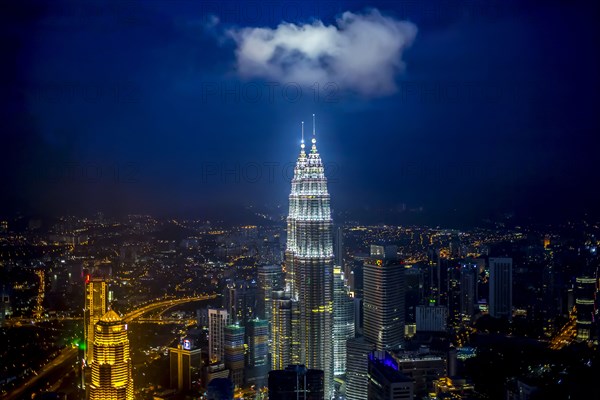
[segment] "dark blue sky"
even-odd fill
[[[299,150],[299,122],[317,113],[318,147],[328,168],[332,201],[338,220],[345,214],[374,221],[413,221],[414,215],[399,210],[424,207],[417,220],[435,224],[464,224],[511,211],[521,218],[548,220],[588,212],[596,215],[600,196],[598,185],[599,77],[597,5],[581,1],[390,1],[268,2],[202,2],[187,0],[108,1],[82,2],[61,0],[49,2],[27,0],[0,4],[2,39],[2,141],[0,214],[23,213],[51,214],[104,212],[114,214],[151,212],[160,215],[200,217],[234,213],[246,206],[287,208],[290,167]],[[311,23],[317,19],[330,26],[344,12],[365,13],[375,7],[386,17],[413,22],[419,30],[412,45],[401,55],[406,68],[394,74],[397,90],[394,94],[371,97],[343,87],[302,87],[299,100],[293,82],[285,80],[270,88],[268,79],[240,77],[236,70],[236,43],[223,37],[226,30],[256,27],[274,28],[283,20],[296,24]],[[220,21],[217,27],[207,28],[214,14]]]

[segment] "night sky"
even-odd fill
[[[452,1],[204,2],[187,0],[41,1],[3,1],[1,5],[2,78],[1,103],[2,136],[0,216],[18,212],[37,215],[150,213],[160,216],[199,218],[243,214],[248,209],[286,212],[291,166],[299,151],[301,121],[305,121],[307,138],[312,134],[311,114],[316,113],[318,148],[326,165],[336,222],[351,218],[374,222],[420,222],[445,225],[469,224],[510,213],[520,220],[552,221],[589,213],[597,217],[600,192],[598,186],[599,104],[600,82],[598,5],[591,1]],[[261,60],[270,45],[273,54]]]

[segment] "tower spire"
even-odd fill
[[[304,151],[305,146],[304,141],[304,121],[302,121],[301,124],[301,154],[305,154]]]
[[[312,116],[313,118],[313,136],[311,142],[312,142],[311,151],[312,153],[316,153],[317,149],[316,148],[316,134],[315,119],[315,115],[313,112]]]

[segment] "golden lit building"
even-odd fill
[[[84,330],[86,350],[85,351],[85,358],[87,365],[91,365],[93,358],[94,328],[96,324],[100,319],[108,310],[108,283],[105,278],[97,277],[91,277],[88,275],[85,282],[85,288],[86,294],[85,298],[84,319]]]
[[[94,329],[93,360],[91,367],[91,380],[89,388],[90,400],[133,400],[133,386],[129,343],[127,335],[127,324],[120,318],[118,314],[111,310],[104,314],[96,324]]]

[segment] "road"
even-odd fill
[[[2,399],[9,400],[18,399],[26,391],[33,389],[35,389],[38,384],[48,382],[42,378],[46,378],[57,369],[66,366],[71,366],[76,360],[78,348],[67,347],[62,350],[59,355],[41,369],[38,374],[32,377],[17,388],[8,394]]]
[[[550,341],[549,348],[555,350],[559,350],[571,343],[575,340],[577,334],[576,317],[576,313],[574,309],[570,315],[569,320]]]

